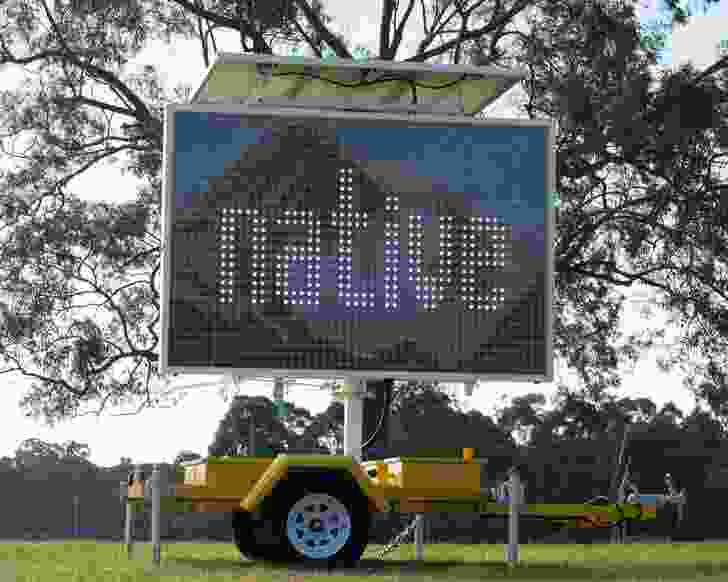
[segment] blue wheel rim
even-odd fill
[[[347,508],[337,499],[324,493],[310,493],[298,500],[289,511],[287,518],[287,535],[289,543],[299,554],[309,559],[320,560],[329,559],[337,554],[344,546],[351,536],[351,517]]]

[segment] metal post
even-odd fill
[[[128,479],[125,481],[120,481],[120,498],[124,524],[123,528],[124,532],[123,542],[127,545],[127,556],[131,557],[132,552],[131,547],[131,524],[132,526],[131,517],[131,504],[129,503],[128,492],[128,486],[129,484]]]
[[[134,511],[134,507],[127,495],[125,526],[125,541],[127,548],[127,554],[130,559],[133,554],[133,531]],[[140,466],[136,465],[133,474],[133,483],[142,482],[142,471]]]
[[[625,522],[614,525],[611,529],[611,543],[616,544],[623,544],[625,541]],[[627,474],[625,471],[625,477],[620,485],[617,497],[617,502],[620,506],[626,502],[626,490],[625,490],[627,479]]]
[[[159,467],[155,463],[151,477],[152,505],[152,530],[151,535],[152,539],[153,563],[158,567],[160,563],[160,543],[161,509],[161,477]]]
[[[127,555],[130,559],[133,554],[133,524],[134,510],[133,505],[128,498],[126,502],[125,528],[124,529],[125,542],[127,550]]]
[[[254,457],[256,452],[255,439],[255,419],[253,414],[250,414],[248,418],[249,422],[249,427],[248,450],[248,456]]]
[[[351,456],[355,458],[357,462],[361,461],[362,434],[363,414],[363,398],[362,381],[353,378],[348,380],[352,390],[350,396],[346,398],[345,403],[344,436],[344,443],[345,455]]]
[[[80,537],[80,499],[78,495],[73,495],[73,509],[72,513],[73,533],[73,537],[78,538]]]
[[[509,513],[508,534],[508,543],[506,549],[506,560],[509,566],[515,566],[519,560],[518,551],[518,524],[519,506],[521,502],[521,488],[520,477],[517,469],[514,467],[509,470],[509,503],[510,509]]]
[[[425,514],[419,514],[416,516],[415,535],[415,542],[416,560],[423,561],[424,530],[425,518]]]

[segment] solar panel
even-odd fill
[[[428,63],[369,60],[364,62],[338,59],[322,60],[299,57],[221,53],[209,68],[201,84],[193,95],[192,103],[237,103],[284,107],[312,107],[319,109],[373,110],[463,115],[474,116],[525,77],[525,71],[463,65],[440,65]]]

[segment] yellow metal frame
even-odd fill
[[[497,503],[480,488],[480,467],[485,461],[472,458],[472,450],[466,450],[462,459],[400,457],[359,463],[351,456],[305,455],[279,455],[274,458],[236,457],[212,457],[184,469],[184,482],[175,484],[175,497],[162,498],[162,508],[166,511],[238,511],[255,512],[266,497],[270,495],[278,482],[285,479],[290,469],[327,468],[348,471],[368,501],[370,511],[416,513],[465,511],[479,513],[485,516],[506,516],[509,511],[508,503]],[[606,527],[622,518],[642,520],[656,519],[656,507],[632,504],[601,506],[582,504],[525,504],[518,510],[521,515],[541,518],[583,527]],[[130,501],[136,505],[144,504],[144,485],[137,482],[130,485],[128,491]]]
[[[211,457],[194,465],[185,467],[184,483],[176,483],[176,497],[179,503],[192,503],[192,511],[232,511],[241,509],[253,513],[274,488],[279,481],[285,478],[290,468],[326,468],[347,470],[368,500],[371,511],[388,511],[388,505],[382,494],[352,456],[308,455],[289,455],[283,454],[273,458],[237,457]],[[143,483],[134,483],[128,487],[129,499],[139,501],[144,497]]]
[[[365,472],[374,474],[370,478],[375,486],[386,488],[398,487],[420,495],[442,496],[445,489],[454,495],[472,494],[480,495],[480,463],[467,462],[452,458],[427,458],[400,457],[362,463],[362,467]],[[446,487],[442,487],[444,482],[448,483]],[[442,479],[445,474],[447,479]]]

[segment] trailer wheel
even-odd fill
[[[302,473],[289,480],[280,492],[276,491],[273,497],[278,508],[275,527],[281,534],[280,558],[327,567],[341,566],[351,567],[360,559],[368,542],[371,520],[367,501],[352,481],[341,477],[332,472],[309,474]]]
[[[242,555],[247,559],[255,561],[260,560],[265,560],[268,553],[265,546],[261,545],[257,540],[255,523],[253,521],[250,513],[241,511],[233,512],[233,541]]]

